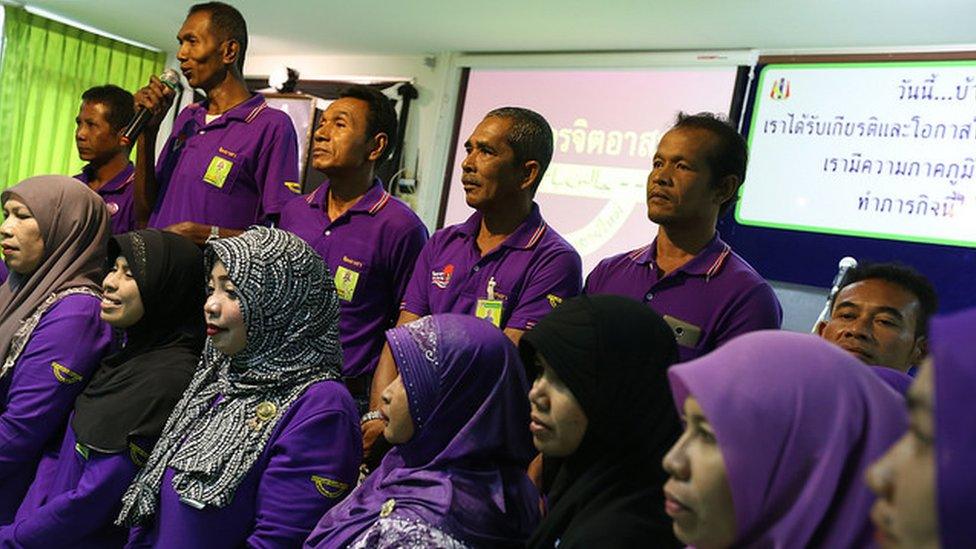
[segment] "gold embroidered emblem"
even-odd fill
[[[263,425],[263,424],[275,417],[277,413],[277,408],[275,404],[269,401],[264,401],[257,405],[255,409],[255,416],[247,421],[247,425],[253,430],[258,431]]]
[[[146,451],[141,448],[134,443],[130,442],[129,445],[129,450],[130,458],[135,465],[139,467],[143,467],[145,465],[149,455]]]
[[[82,380],[82,376],[56,361],[51,363],[52,370],[55,377],[61,384],[73,384]]]
[[[396,504],[395,499],[391,498],[383,503],[380,510],[379,517],[382,518],[388,517],[393,511]]]
[[[327,498],[334,499],[341,497],[348,489],[349,485],[345,483],[325,477],[313,475],[311,479],[319,493]]]
[[[285,181],[284,186],[294,193],[297,194],[301,194],[301,184],[297,182]]]
[[[549,303],[551,308],[555,308],[562,303],[563,299],[560,297],[553,294],[548,294],[547,299]]]

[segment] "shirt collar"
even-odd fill
[[[384,188],[380,179],[377,177],[364,195],[347,212],[359,212],[374,215],[384,208],[392,196]],[[325,180],[317,190],[307,196],[306,202],[311,206],[324,211],[327,206],[327,200],[329,185],[329,181]]]
[[[123,189],[131,183],[134,179],[134,166],[130,161],[120,172],[98,190],[99,193],[117,192]],[[82,173],[75,177],[86,184],[92,180],[93,172],[93,167],[89,164],[83,167]]]
[[[231,120],[236,120],[248,123],[252,121],[258,114],[268,107],[267,103],[263,95],[259,93],[255,93],[250,98],[226,111],[218,118],[211,123],[218,124]],[[206,118],[209,101],[205,100],[201,102],[192,104],[187,108],[193,109],[193,117],[201,126],[206,125]]]
[[[711,279],[722,267],[731,251],[730,246],[721,239],[717,230],[715,234],[704,248],[689,261],[677,269],[676,272],[681,272],[694,276],[704,276]],[[636,250],[630,254],[631,259],[640,264],[655,265],[656,255],[656,247],[657,237],[647,246]]]
[[[510,248],[521,249],[530,249],[535,246],[545,233],[548,228],[541,215],[538,205],[533,202],[531,211],[514,232],[506,238],[502,245]],[[458,226],[460,232],[470,237],[475,237],[479,234],[483,214],[477,210],[465,222]]]

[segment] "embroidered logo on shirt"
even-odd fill
[[[214,156],[211,161],[203,177],[204,181],[218,188],[222,188],[233,166],[233,162],[220,156]]]
[[[119,211],[119,207],[117,203],[111,202],[106,202],[106,206],[110,216],[113,216]]]
[[[449,285],[454,269],[453,264],[449,264],[444,267],[442,271],[432,271],[432,284],[444,290]]]
[[[82,376],[59,363],[55,361],[51,363],[52,370],[55,377],[61,384],[73,384],[82,380]]]
[[[349,264],[359,268],[363,268],[363,263],[360,261],[352,259],[345,255],[342,257],[342,261]]]
[[[348,484],[332,479],[323,476],[313,475],[311,479],[315,486],[317,491],[322,495],[330,499],[335,499],[340,497],[348,490],[349,486]]]
[[[131,441],[129,444],[129,452],[130,458],[135,465],[139,467],[143,467],[146,463],[149,456],[148,452],[147,452]]]
[[[379,514],[380,518],[384,518],[389,516],[393,511],[395,507],[396,503],[395,499],[391,498],[383,503]]]
[[[340,299],[348,302],[353,300],[360,273],[347,268],[343,266],[338,266],[334,279],[337,294]]]
[[[297,182],[285,181],[283,185],[292,192],[296,194],[301,194],[301,184]]]
[[[560,297],[553,294],[549,294],[546,296],[551,308],[555,308],[562,303],[563,299]]]
[[[218,152],[230,158],[232,158],[236,159],[237,155],[238,154],[234,152],[226,149],[221,146],[218,147]]]

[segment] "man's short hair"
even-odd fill
[[[235,8],[225,3],[217,1],[194,4],[189,8],[188,16],[201,11],[209,12],[210,18],[210,28],[220,40],[235,40],[239,45],[239,51],[237,59],[237,67],[243,73],[245,55],[248,43],[248,35],[246,22],[241,13]]]
[[[705,112],[690,115],[679,111],[675,125],[670,129],[697,129],[707,131],[715,137],[715,144],[708,159],[708,164],[713,176],[713,184],[723,177],[730,175],[738,176],[740,186],[745,179],[748,157],[746,141],[738,131],[725,119],[713,113]],[[733,195],[720,206],[720,216],[728,212],[735,203],[738,197],[738,187]]]
[[[854,283],[866,280],[881,280],[898,286],[915,296],[920,306],[915,332],[916,337],[925,336],[928,332],[929,318],[934,315],[938,307],[937,295],[935,289],[925,276],[909,266],[898,263],[865,263],[849,270],[841,289]],[[832,303],[830,309],[836,304]]]
[[[125,128],[135,115],[133,95],[120,87],[110,84],[90,88],[81,95],[82,102],[101,103],[107,107],[106,120],[114,130],[119,131]]]
[[[553,150],[553,132],[548,122],[540,114],[529,109],[509,106],[495,109],[489,112],[484,118],[495,117],[510,120],[511,124],[507,137],[507,141],[513,150],[516,162],[521,165],[528,161],[533,160],[539,163],[539,171],[538,176],[531,189],[533,197],[552,158]]]
[[[341,90],[338,98],[352,98],[364,101],[368,104],[367,123],[367,139],[371,139],[381,132],[387,135],[387,145],[376,163],[381,164],[391,155],[396,146],[398,118],[392,100],[376,88],[362,85],[352,85]]]

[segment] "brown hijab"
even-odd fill
[[[38,268],[26,276],[11,271],[7,281],[0,288],[0,362],[6,357],[14,335],[23,320],[30,316],[49,296],[71,288],[85,287],[98,291],[106,257],[109,232],[109,215],[102,199],[85,185],[67,176],[50,175],[28,178],[0,194],[0,204],[12,198],[18,200],[27,206],[37,221],[44,244],[44,255]]]

